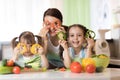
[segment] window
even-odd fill
[[[43,15],[44,11],[49,8],[51,7],[55,7],[61,10],[62,8],[61,9],[62,4],[62,0],[0,0],[0,28],[1,26],[0,33],[0,42],[11,41],[11,39],[17,36],[19,36],[20,33],[27,30],[30,31],[31,31],[35,34],[38,34],[41,27],[42,27]]]
[[[96,38],[100,38],[99,37],[98,29],[111,29],[112,21],[112,17],[110,5],[110,1],[108,0],[91,0],[91,4],[90,2],[91,6],[91,21],[90,19],[91,23],[91,29],[94,30],[97,35]],[[107,39],[111,39],[111,31],[109,31],[105,33],[105,38]]]

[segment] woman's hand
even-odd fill
[[[39,35],[40,36],[45,39],[47,39],[47,34],[49,30],[50,29],[43,24],[43,28],[40,30]]]
[[[67,41],[65,40],[59,40],[59,44],[65,49],[63,50],[68,49]]]
[[[62,32],[66,33],[65,28],[64,30],[64,26],[63,28],[62,26],[58,28],[56,32],[57,33],[62,31]]]

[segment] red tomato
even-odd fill
[[[8,60],[7,62],[7,66],[13,66],[14,65],[14,61],[12,60]]]
[[[85,69],[86,72],[90,73],[94,73],[96,69],[95,65],[91,64],[88,64]]]
[[[21,71],[20,67],[16,66],[14,67],[13,68],[13,73],[16,74],[20,74]]]
[[[80,63],[78,62],[72,62],[70,66],[71,73],[72,72],[77,73],[81,73],[82,71],[82,67]]]
[[[66,69],[63,67],[58,70],[62,71],[65,71]]]

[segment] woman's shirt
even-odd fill
[[[62,59],[60,57],[59,52],[60,50],[59,49],[60,45],[56,46],[53,45],[51,41],[49,35],[48,37],[48,47],[47,51],[48,53],[47,54],[48,62],[53,65],[57,67],[63,67],[64,65]]]

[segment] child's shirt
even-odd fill
[[[19,55],[18,60],[15,61],[15,63],[16,63],[22,67],[28,67],[36,69],[40,68],[42,65],[41,59],[39,55],[34,55],[30,57],[26,57],[22,55]]]
[[[76,55],[73,48],[71,47],[69,47],[69,50],[70,56],[73,62],[74,61],[79,61],[81,64],[81,60],[86,57],[86,55],[85,50],[87,49],[83,48],[82,48],[80,52],[78,52],[80,53]]]

